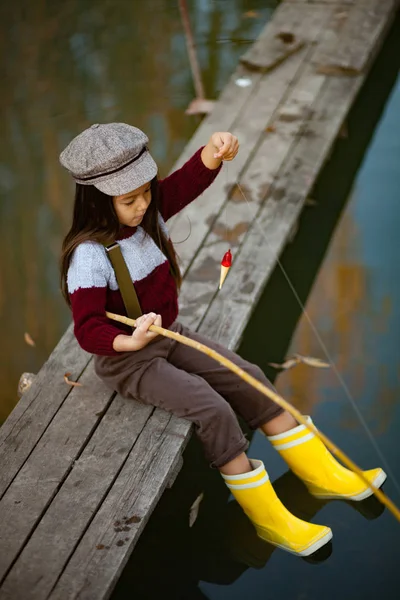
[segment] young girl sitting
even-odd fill
[[[212,347],[265,384],[271,386],[260,368],[201,335],[181,325],[178,320],[178,294],[181,278],[176,256],[165,222],[202,194],[218,175],[222,162],[234,159],[239,147],[237,138],[228,132],[214,133],[208,143],[197,151],[184,166],[163,180],[157,179],[157,167],[147,148],[148,138],[141,130],[123,123],[94,124],[74,138],[60,156],[60,161],[77,183],[72,227],[63,243],[62,262],[62,286],[64,297],[72,309],[76,337],[82,348],[95,355],[95,367],[98,375],[109,387],[122,395],[163,409],[192,422],[211,466],[219,469],[227,485],[250,519],[263,539],[290,552],[305,556],[310,555],[330,540],[333,534],[328,527],[308,523],[297,518],[286,509],[276,495],[262,461],[246,458],[247,443],[234,412],[239,413],[252,429],[260,428],[291,468],[305,483],[311,493],[319,497],[361,500],[373,492],[357,476],[339,464],[316,437],[290,415],[228,370],[203,354],[149,331],[152,324],[163,326]],[[115,242],[119,244],[143,313],[138,319],[135,330],[106,318],[106,311],[127,314],[116,277],[105,248]],[[370,482],[379,487],[387,476],[380,468],[365,472]]]

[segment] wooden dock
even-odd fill
[[[205,194],[169,223],[174,242],[190,237],[177,246],[185,273],[180,300],[182,322],[231,348],[236,348],[253,310],[281,252],[294,230],[299,216],[395,16],[398,0],[287,0],[282,2],[254,45],[246,52],[209,116],[201,124],[174,168],[178,167],[216,131],[233,131],[242,144],[237,160],[230,162]],[[182,464],[182,453],[191,434],[190,423],[108,392],[94,372],[92,359],[77,344],[70,326],[32,384],[0,430],[0,600],[102,600],[109,597],[121,572],[163,491],[172,484]],[[217,292],[220,259],[230,246],[235,262],[221,292]],[[83,387],[68,387],[62,378],[67,370]]]

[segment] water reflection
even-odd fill
[[[177,0],[103,0],[35,2],[18,0],[0,5],[1,34],[0,38],[2,93],[0,97],[1,122],[0,127],[0,248],[1,260],[0,283],[0,310],[3,339],[0,352],[0,423],[14,406],[18,379],[23,371],[37,372],[65,330],[70,317],[58,290],[58,259],[61,240],[71,220],[72,184],[58,164],[58,154],[74,135],[92,123],[121,120],[133,123],[147,132],[162,175],[170,169],[200,121],[198,117],[186,117],[184,112],[194,95]],[[275,0],[231,0],[227,11],[227,0],[193,0],[188,3],[197,41],[207,94],[213,99],[218,95],[248,43],[254,40],[276,4]],[[37,343],[35,347],[26,346],[23,335],[27,331]]]
[[[361,192],[363,172],[361,171],[359,181],[355,187],[348,211],[344,214],[323,267],[315,283],[315,289],[307,305],[307,312],[328,348],[331,357],[375,435],[383,435],[396,416],[400,386],[396,353],[390,357],[389,347],[394,348],[400,325],[400,314],[391,300],[398,292],[395,276],[396,266],[396,236],[392,237],[392,249],[386,242],[388,230],[384,233],[384,240],[377,238],[375,227],[385,209],[374,201],[366,210],[367,214],[356,216],[360,204],[368,205],[368,191]],[[280,385],[283,394],[296,399],[303,410],[308,411],[320,400],[327,397],[339,403],[345,396],[334,370],[319,372],[301,366],[282,375]],[[306,319],[301,319],[292,344],[293,350],[314,356],[324,356],[319,342]],[[340,425],[350,429],[359,428],[359,421],[354,411],[347,407],[343,409]],[[373,265],[369,265],[363,249],[375,242],[378,248],[384,246],[386,251],[374,253]],[[387,217],[395,222],[396,210],[391,209]],[[392,271],[392,283],[388,282],[385,272]],[[365,169],[369,166],[367,158]]]

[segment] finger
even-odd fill
[[[141,316],[135,319],[135,327],[136,329],[139,328],[139,327],[143,321],[143,317]]]
[[[223,160],[228,161],[232,160],[236,155],[238,151],[238,142],[237,137],[233,136],[228,150],[223,158]]]
[[[155,313],[150,313],[148,314],[143,316],[143,320],[138,329],[142,332],[147,332],[149,328],[153,323],[156,316]]]
[[[154,331],[149,329],[145,334],[148,339],[152,339],[160,335],[158,331]],[[157,326],[161,326],[161,317],[160,315],[156,315],[152,324],[153,325]]]
[[[228,156],[231,160],[234,157],[236,152],[235,147],[235,143],[233,143],[230,145],[229,152],[227,154],[227,158]]]
[[[148,316],[148,314],[141,314],[136,320],[137,326],[140,326],[145,321]]]
[[[153,331],[149,329],[145,334],[148,339],[152,339],[160,335],[159,332],[155,331]],[[161,326],[161,317],[160,315],[156,315],[156,316],[153,323],[150,325]]]
[[[231,139],[229,135],[227,139],[220,138],[223,143],[221,147],[219,149],[218,153],[215,154],[214,157],[219,158],[221,158],[225,156],[228,152],[230,147],[231,141]]]
[[[231,161],[236,155],[237,154],[233,152],[229,152],[224,156],[222,160],[226,162],[227,161]]]

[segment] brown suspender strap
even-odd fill
[[[107,253],[115,272],[116,277],[126,310],[127,314],[129,318],[135,319],[142,315],[142,313],[136,291],[127,266],[122,254],[121,249],[117,241],[115,243],[104,247]]]

